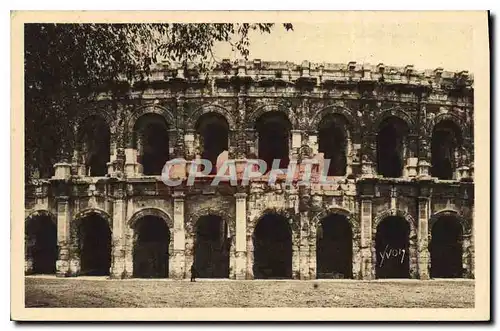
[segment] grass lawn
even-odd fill
[[[27,307],[89,307],[93,308],[144,307],[337,307],[341,308],[352,307],[361,307],[372,308],[376,307],[435,308],[474,308],[474,280],[438,280],[422,281],[418,280],[370,281],[282,281],[262,280],[245,281],[223,280],[218,281],[208,280],[198,280],[194,284],[188,281],[156,280],[110,280],[86,278],[35,277],[25,277],[26,292],[25,302]]]

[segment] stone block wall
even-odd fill
[[[133,276],[134,223],[141,217],[150,215],[164,219],[170,232],[169,255],[169,278],[190,278],[197,219],[208,214],[221,217],[228,226],[230,237],[230,256],[229,279],[252,279],[254,258],[253,235],[259,219],[267,213],[279,214],[287,219],[292,238],[292,279],[313,279],[317,277],[316,246],[318,223],[331,213],[345,215],[352,229],[352,274],[355,279],[377,278],[375,241],[378,224],[387,217],[396,216],[405,220],[409,227],[409,266],[411,278],[429,279],[430,258],[429,245],[433,225],[441,215],[454,216],[463,228],[463,259],[464,277],[474,277],[473,221],[473,76],[465,72],[450,73],[440,69],[419,71],[410,66],[400,68],[351,63],[344,65],[322,65],[305,62],[300,65],[255,61],[214,68],[206,82],[195,75],[171,78],[171,68],[158,67],[151,84],[143,89],[130,85],[126,102],[113,100],[110,94],[103,93],[83,107],[77,124],[81,124],[88,115],[102,116],[111,133],[111,149],[107,176],[90,178],[81,169],[79,145],[74,143],[73,158],[55,164],[55,177],[34,180],[26,185],[26,222],[31,222],[42,214],[51,218],[57,226],[57,274],[63,276],[78,275],[80,269],[77,230],[80,220],[91,214],[97,214],[108,223],[112,236],[111,277],[121,278]],[[144,176],[138,156],[139,151],[134,141],[134,125],[142,115],[157,114],[167,123],[170,157],[185,158],[188,166],[203,148],[203,142],[196,128],[199,117],[213,112],[224,117],[228,125],[229,157],[244,165],[246,160],[258,156],[258,133],[256,123],[260,116],[271,112],[284,114],[292,126],[289,135],[289,158],[300,163],[318,153],[318,125],[325,116],[340,116],[346,121],[346,176],[330,178],[330,184],[288,185],[279,180],[272,186],[261,180],[253,180],[249,186],[224,184],[214,187],[205,180],[196,181],[194,186],[167,187],[158,176]],[[385,178],[377,173],[377,130],[384,120],[393,116],[406,123],[408,134],[404,142],[403,173],[400,178]],[[431,148],[433,128],[442,121],[454,122],[462,139],[462,145],[456,152],[453,179],[444,181],[430,176]],[[26,254],[26,273],[33,269],[33,258]],[[188,174],[188,170],[181,168],[181,173]]]

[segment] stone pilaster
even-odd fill
[[[32,250],[34,246],[34,242],[33,244],[32,239],[30,236],[25,233],[25,274],[31,274],[33,271],[33,263]],[[27,226],[26,222],[24,226]]]
[[[318,140],[318,136],[316,131],[312,131],[308,133],[308,144],[310,148],[311,146],[312,151],[312,155],[314,155],[318,153],[318,147],[319,149]]]
[[[309,221],[310,221],[309,234],[309,258],[308,262],[309,266],[309,271],[310,279],[316,279],[317,275],[317,246],[316,248],[317,242],[317,224],[319,215],[319,211],[311,211]]]
[[[70,231],[70,218],[69,197],[65,196],[60,196],[62,197],[57,197],[57,238],[59,250],[58,258],[56,264],[56,272],[57,276],[65,277],[70,275],[70,263],[72,262],[70,259],[70,248],[71,244]]]
[[[360,241],[361,241],[361,237],[359,228],[357,229],[353,228],[352,231],[353,238],[352,239],[353,242],[352,247],[353,252],[352,257],[352,275],[353,279],[362,279],[363,277],[362,264],[363,259]]]
[[[362,177],[369,178],[376,176],[376,151],[375,136],[372,132],[363,136],[362,147],[362,152],[361,167]]]
[[[137,177],[142,171],[142,167],[138,160],[138,156],[139,152],[138,152],[140,141],[140,137],[136,137],[137,140],[134,144],[134,133],[132,127],[128,133],[128,134],[124,150],[125,157],[124,168],[125,175],[128,177]]]
[[[258,157],[258,153],[259,137],[258,132],[255,130],[250,128],[246,128],[245,130],[246,138],[246,142],[247,158],[254,158]]]
[[[176,100],[176,129],[175,140],[172,145],[173,149],[172,158],[186,158],[185,151],[185,144],[184,137],[185,121],[184,117],[186,113],[185,108],[185,99],[184,95],[180,95]]]
[[[141,164],[137,162],[138,156],[138,151],[130,145],[125,150],[125,172],[127,177],[135,177],[139,176],[142,172],[142,168]]]
[[[469,169],[470,161],[470,153],[466,146],[470,146],[469,149],[474,149],[467,140],[463,143],[466,145],[455,151],[455,169],[453,178],[459,181],[462,180],[468,180],[470,177],[470,167]]]
[[[471,235],[470,233],[466,233],[463,237],[462,244],[462,263],[463,273],[462,277],[465,278],[472,278],[472,266],[473,260],[471,254],[472,243],[471,239]]]
[[[132,218],[134,210],[134,201],[132,197],[129,197],[126,201],[126,222],[123,226],[123,232],[124,236],[123,240],[124,246],[124,272],[123,277],[128,278],[133,277],[133,262],[134,240],[134,235],[135,231],[133,227],[127,222]]]
[[[300,279],[300,257],[301,259],[300,252],[300,242],[299,235],[295,235],[297,236],[292,236],[292,279]]]
[[[295,279],[309,279],[309,270],[307,262],[309,257],[309,252],[308,231],[309,221],[308,212],[310,208],[311,194],[311,189],[309,185],[303,185],[299,187],[298,193],[299,209],[299,214],[296,219],[292,218],[291,220],[292,238],[292,277]],[[296,201],[296,198],[291,198],[290,201]],[[296,206],[290,205],[289,208],[296,208]]]
[[[78,237],[72,237],[72,239],[68,249],[70,258],[69,259],[69,271],[68,276],[77,276],[80,274],[81,268],[80,252],[79,239]]]
[[[356,152],[353,145],[351,137],[347,137],[346,140],[346,152],[345,150],[346,156],[346,171],[345,175],[348,176],[353,174],[354,170],[353,163],[355,162],[355,158]]]
[[[125,151],[123,148],[119,147],[115,150],[116,154],[113,159],[113,160],[107,163],[108,167],[108,173],[111,177],[120,178],[120,179],[124,177],[125,171]]]
[[[195,158],[196,154],[196,150],[197,144],[195,141],[195,135],[196,137],[194,130],[186,130],[184,137],[185,152],[185,156],[187,160],[192,160]]]
[[[177,147],[177,137],[178,133],[176,128],[169,128],[168,133],[169,153],[169,159],[173,159],[173,158],[177,157],[178,152]]]
[[[194,261],[194,236],[186,236],[185,245],[184,257],[185,261],[185,278],[190,278],[191,276],[191,266],[193,265]]]
[[[429,249],[428,244],[429,246],[429,230],[428,225],[430,205],[429,198],[424,196],[420,196],[418,202],[418,213],[417,246],[418,272],[419,278],[424,280],[429,279],[430,258]]]
[[[178,128],[180,129],[177,129],[175,137],[176,137],[173,153],[173,158],[185,158],[184,132],[183,129]]]
[[[233,142],[235,149],[234,153],[230,154],[228,158],[234,158],[236,167],[237,175],[238,179],[242,177],[246,165],[247,153],[249,149],[247,145],[247,134],[245,126],[246,102],[246,98],[247,96],[244,90],[240,90],[240,92],[238,95],[238,105],[237,128],[235,134],[235,138]]]
[[[250,230],[250,232],[247,231],[246,240],[247,249],[246,270],[246,279],[254,279],[253,267],[254,261],[254,251],[253,238]]]
[[[134,229],[128,226],[127,225],[124,229],[125,236],[124,240],[125,244],[124,249],[124,271],[123,276],[124,278],[128,278],[133,277],[133,262],[134,240]]]
[[[300,279],[304,279],[306,280],[311,278],[310,271],[310,266],[309,262],[310,258],[309,239],[309,232],[310,226],[309,211],[301,211],[300,214],[300,244],[299,248],[300,264]]]
[[[407,145],[408,150],[407,154],[405,170],[405,176],[411,178],[415,178],[418,174],[418,152],[417,148],[418,136],[414,135],[410,135],[408,138],[408,147]]]
[[[227,133],[228,135],[228,145],[226,148],[228,152],[228,159],[236,159],[236,155],[238,152],[237,143],[239,134],[238,130],[233,130],[235,129],[230,128]],[[203,153],[204,141],[202,145],[200,142],[200,155]],[[215,169],[216,165],[216,164],[212,165]],[[204,138],[201,136],[200,134],[200,138]]]
[[[118,140],[117,136],[115,132],[111,132],[110,139],[110,149],[109,153],[110,155],[109,160],[106,164],[107,170],[107,174],[111,176],[113,176],[115,172],[115,168],[114,163],[116,159],[117,153]]]
[[[235,193],[236,207],[236,242],[235,240],[236,252],[234,257],[235,261],[231,264],[234,266],[234,279],[247,279],[247,226],[246,222],[247,214],[246,199],[247,193]]]
[[[431,166],[430,161],[430,148],[428,138],[425,136],[421,136],[419,139],[419,151],[417,169],[418,174],[417,175],[419,179],[426,179],[431,177],[430,170]]]
[[[112,263],[110,273],[110,278],[123,278],[127,277],[125,269],[125,233],[124,228],[126,225],[126,205],[124,193],[125,188],[124,184],[121,183],[115,186],[115,199],[113,202],[113,213],[112,246]]]
[[[292,142],[289,156],[291,161],[292,160],[297,160],[298,158],[299,150],[302,145],[302,132],[299,130],[291,130],[291,136]]]
[[[238,160],[244,159],[247,157],[246,152],[247,154],[246,137],[245,123],[246,105],[246,94],[241,92],[240,92],[238,96],[238,118],[237,137],[235,143],[236,149],[234,157]]]
[[[361,273],[362,279],[368,280],[375,278],[374,264],[372,250],[374,250],[372,236],[372,196],[361,196],[361,229],[360,233],[361,239],[361,255],[362,259],[361,264]]]
[[[174,221],[173,238],[173,252],[170,253],[169,274],[169,278],[180,279],[185,278],[186,271],[190,269],[191,264],[188,265],[185,260],[186,240],[184,224],[185,220],[185,197],[183,192],[178,191],[174,191],[174,204],[173,208],[174,212],[173,221]]]

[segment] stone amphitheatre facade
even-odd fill
[[[106,92],[99,93],[94,102],[79,105],[71,150],[61,151],[61,157],[52,174],[38,176],[25,184],[25,273],[52,273],[60,276],[107,275],[113,278],[189,278],[193,263],[200,277],[240,279],[277,278],[304,279],[327,278],[373,279],[378,278],[474,278],[474,238],[472,234],[474,201],[473,77],[467,72],[447,72],[440,68],[422,71],[409,66],[403,68],[353,63],[336,65],[304,63],[296,64],[254,60],[235,63],[224,61],[206,75],[193,68],[175,68],[159,65],[144,84],[120,82],[124,94],[112,97]],[[295,161],[300,164],[320,153],[331,160],[328,172],[329,183],[287,184],[280,176],[274,184],[269,184],[265,176],[253,179],[246,185],[223,182],[216,186],[210,186],[211,176],[197,179],[193,185],[166,186],[159,177],[168,159],[183,158],[188,161],[184,173],[189,172],[189,162],[197,158],[214,160],[225,150],[238,167],[252,159],[281,159],[281,167]]]

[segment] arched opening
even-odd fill
[[[405,158],[406,139],[408,130],[406,123],[402,120],[396,117],[390,117],[381,122],[377,138],[377,172],[384,177],[389,177],[396,178],[402,176]]]
[[[144,175],[160,175],[166,162],[169,160],[169,136],[168,132],[169,126],[163,117],[158,114],[147,113],[141,116],[136,122],[134,128],[134,148],[136,148],[138,152],[138,162],[142,165]]]
[[[429,246],[431,258],[431,268],[430,273],[432,278],[459,278],[463,276],[462,255],[462,241],[463,235],[462,227],[458,219],[452,216],[441,216],[434,224],[431,231],[431,241]]]
[[[57,240],[57,226],[49,216],[37,216],[27,220],[25,229],[27,244],[27,249],[26,253],[28,258],[32,260],[32,268],[31,272],[35,274],[54,274],[56,271],[56,262],[58,253]]]
[[[92,213],[81,219],[79,223],[78,231],[80,258],[80,274],[85,275],[102,276],[110,274],[111,260],[111,233],[108,221],[101,216],[95,213]]]
[[[212,163],[212,167],[211,174],[216,174],[217,171],[216,166],[217,158],[223,151],[228,150],[228,146],[229,126],[225,118],[221,114],[211,112],[203,115],[199,118],[196,124],[196,130],[201,139],[202,153],[201,158],[208,160]]]
[[[410,229],[408,224],[404,218],[397,216],[389,216],[380,222],[377,228],[376,239],[376,278],[409,278],[409,237]]]
[[[254,231],[253,241],[254,247],[254,263],[253,268],[254,278],[259,279],[269,279],[292,278],[292,243],[291,230],[285,217],[275,214],[267,214],[260,219]]]
[[[107,164],[110,159],[110,130],[105,120],[99,116],[93,115],[86,118],[79,130],[79,138],[81,155],[85,168],[85,174],[88,176],[105,176],[107,173]]]
[[[162,218],[155,216],[145,216],[136,221],[134,228],[135,232],[133,254],[133,277],[140,278],[168,278],[169,272],[169,254],[170,232],[167,224]]]
[[[213,215],[202,216],[198,221],[196,228],[195,251],[194,264],[199,278],[229,278],[229,256],[231,241],[229,235],[227,223],[221,217]]]
[[[456,153],[461,143],[461,135],[460,130],[456,124],[449,120],[442,120],[434,128],[432,133],[431,152],[431,175],[440,179],[448,180],[453,179],[453,175],[455,170],[456,160]]]
[[[317,274],[317,278],[352,278],[352,230],[348,220],[344,215],[332,214],[320,220],[317,231],[316,252]]]
[[[279,165],[280,169],[287,169],[289,162],[289,143],[291,124],[285,114],[281,112],[271,111],[260,116],[256,123],[256,129],[258,133],[258,157],[267,163],[267,173],[272,169],[273,160],[278,159],[280,160]]]
[[[343,176],[346,174],[347,160],[347,127],[345,119],[339,115],[333,115],[331,114],[324,117],[319,124],[319,132],[318,151],[324,154],[324,158],[330,160],[330,163],[327,174],[329,176]]]

